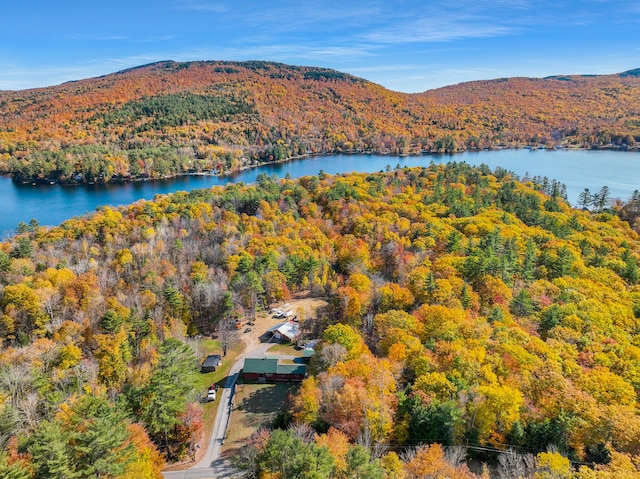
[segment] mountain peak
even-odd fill
[[[621,73],[618,75],[621,77],[640,77],[640,68],[636,68],[636,69],[629,70]]]

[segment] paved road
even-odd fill
[[[221,447],[228,427],[236,381],[243,366],[245,357],[263,357],[267,350],[272,344],[263,343],[240,355],[230,370],[225,384],[219,397],[220,401],[212,433],[208,443],[205,455],[201,460],[188,469],[177,471],[164,471],[162,476],[166,479],[213,479],[230,478],[239,473],[228,461],[223,460],[220,456]]]

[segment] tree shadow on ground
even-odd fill
[[[293,389],[293,385],[286,383],[277,383],[271,386],[261,388],[254,392],[248,397],[243,399],[242,403],[239,406],[248,413],[253,414],[276,414],[284,405],[288,395]]]

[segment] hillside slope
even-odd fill
[[[374,450],[398,450],[423,443],[469,445],[486,452],[511,446],[538,455],[542,470],[547,459],[620,465],[636,470],[632,462],[640,453],[640,418],[637,413],[640,384],[640,236],[612,214],[573,210],[562,199],[539,192],[539,185],[520,183],[505,171],[452,163],[385,173],[306,177],[296,181],[260,177],[256,185],[235,185],[163,196],[116,210],[109,208],[51,229],[35,226],[0,246],[0,434],[9,440],[0,455],[0,477],[33,477],[3,475],[6,465],[34,472],[34,477],[50,477],[52,464],[89,478],[93,456],[105,457],[101,467],[112,467],[110,477],[143,477],[130,468],[154,469],[159,461],[157,446],[170,461],[185,456],[199,434],[198,405],[192,390],[193,353],[184,337],[214,334],[226,342],[235,322],[298,292],[328,299],[332,308],[319,318],[299,318],[307,338],[323,340],[312,365],[314,376],[305,381],[287,411],[310,440],[331,447],[322,456],[336,478],[347,450],[362,442]],[[409,471],[440,461],[435,448],[430,455],[384,456],[385,473],[366,477],[425,477]],[[90,435],[106,431],[113,442],[106,452]],[[595,475],[587,469],[577,479],[622,477],[618,468],[618,475]],[[439,475],[471,478],[459,471]],[[266,435],[253,445],[268,447]],[[254,467],[269,473],[267,461]],[[295,461],[294,453],[280,459]]]
[[[280,160],[300,154],[357,151],[400,154],[531,145],[552,146],[558,144],[586,147],[634,147],[640,131],[640,80],[633,71],[618,75],[555,77],[543,79],[516,78],[466,83],[418,94],[395,93],[365,80],[328,69],[291,66],[267,62],[201,62],[181,63],[165,61],[100,77],[34,90],[0,92],[0,170],[12,172],[19,181],[50,181],[73,182],[122,180],[139,177],[159,177],[205,170],[232,170],[260,162]]]

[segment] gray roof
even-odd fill
[[[300,334],[299,325],[294,322],[289,321],[282,324],[271,327],[268,331],[275,335],[278,333],[282,336],[290,340],[294,339]]]
[[[221,355],[215,354],[213,355],[208,355],[204,361],[203,360],[202,366],[215,366],[213,367],[220,365],[221,361],[222,360]]]

